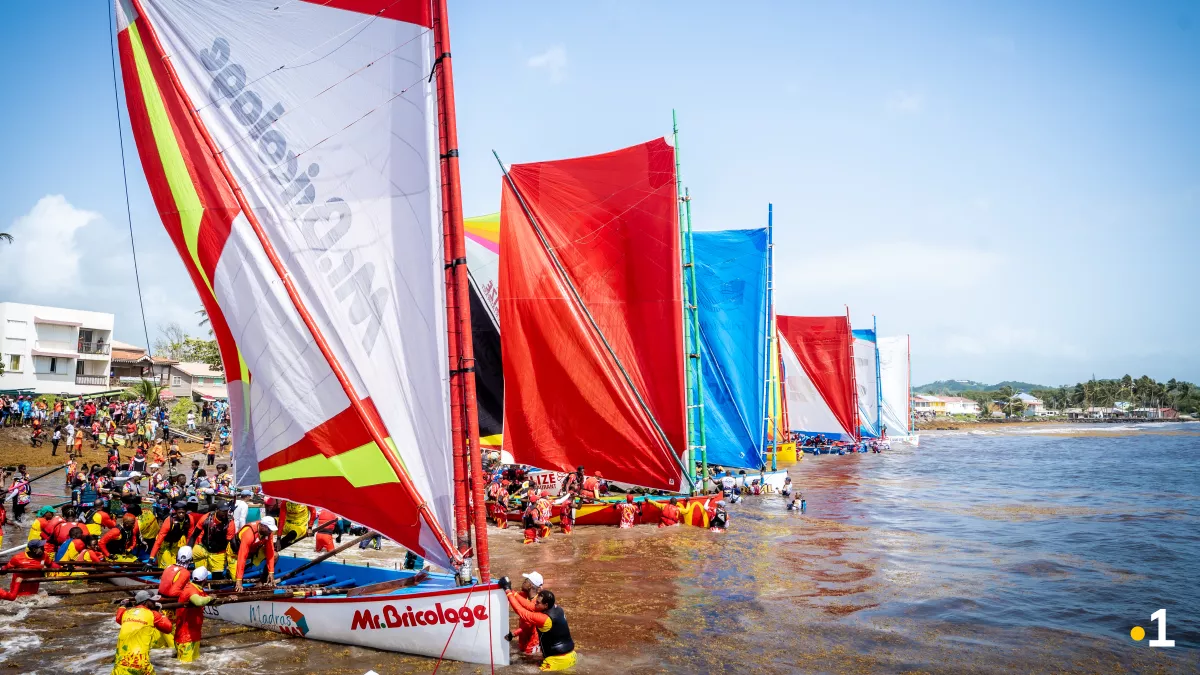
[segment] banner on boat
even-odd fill
[[[435,86],[428,77],[435,61],[429,2],[372,0],[290,3],[283,12],[276,1],[116,0],[117,40],[131,127],[156,208],[208,311],[228,379],[237,483],[261,483],[268,494],[331,510],[374,529],[445,568],[456,553],[444,532],[452,511],[445,293],[440,218]],[[349,384],[340,382],[332,363],[339,363]],[[332,360],[317,345],[318,337],[327,344]]]

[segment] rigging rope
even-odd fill
[[[117,118],[117,124],[127,222],[130,234],[130,240],[138,299],[146,344],[146,353],[150,358],[153,367],[153,358],[151,342],[149,337],[137,259],[130,205],[129,188],[121,121],[121,108],[118,87],[117,72],[115,10],[109,12],[110,58],[112,69],[113,92]]]

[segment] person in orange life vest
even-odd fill
[[[159,596],[168,600],[175,601],[190,578],[192,559],[192,549],[188,546],[182,546],[175,555],[175,562],[166,567],[163,571],[157,591]]]
[[[724,500],[717,500],[707,511],[711,532],[724,532],[727,525],[728,515],[726,509],[726,504]]]
[[[552,504],[545,491],[535,494],[537,500],[536,505],[541,522],[544,524],[538,534],[540,539],[547,539],[551,532]]]
[[[560,492],[562,495],[570,492],[578,492],[580,489],[584,480],[584,465],[579,465],[575,473],[568,473],[564,479]]]
[[[538,535],[547,524],[541,520],[540,513],[535,504],[526,499],[523,504],[522,523],[524,530],[524,544],[536,543],[538,540]]]
[[[677,498],[671,497],[668,503],[662,507],[662,511],[660,520],[659,527],[665,527],[678,525],[680,521],[680,517],[681,513],[678,504]]]
[[[149,591],[142,590],[137,593],[131,604],[127,604],[118,609],[115,619],[120,626],[113,668],[110,675],[154,675],[154,669],[150,659],[150,650],[158,644],[164,635],[168,636],[172,633],[173,627],[171,620],[158,609],[159,605]]]
[[[101,550],[105,552],[106,556],[115,562],[133,562],[137,560],[135,549],[140,543],[140,533],[136,516],[131,513],[127,513],[122,516],[121,525],[110,529],[101,536],[99,541]]]
[[[336,524],[339,519],[337,515],[327,509],[321,509],[317,512],[316,525],[315,546],[314,551],[318,552],[334,550],[334,536]]]
[[[191,573],[190,580],[186,582],[178,597],[182,607],[176,610],[174,641],[177,659],[181,662],[192,662],[198,657],[204,614],[204,606],[210,603],[213,597],[206,594],[199,585],[210,578],[209,572],[204,566],[199,566]]]
[[[600,493],[600,481],[603,475],[598,471],[594,476],[587,477],[583,482],[581,492],[581,496],[584,500],[595,501],[598,497]]]
[[[111,515],[108,500],[102,500],[96,505],[96,509],[88,520],[88,528],[91,535],[98,537],[104,532],[118,525]]]
[[[498,581],[499,586],[505,590],[510,606],[521,620],[527,621],[534,625],[539,633],[539,641],[543,659],[539,667],[540,671],[567,671],[576,665],[577,656],[565,614],[561,607],[557,606],[554,594],[548,590],[540,590],[535,597],[533,610],[528,609],[520,600],[519,595],[511,587],[511,583],[506,576]]]
[[[5,564],[2,570],[13,573],[8,591],[0,591],[0,600],[14,600],[19,597],[36,594],[40,586],[40,581],[36,580],[25,581],[27,577],[41,577],[47,569],[53,570],[60,569],[59,565],[47,559],[44,540],[38,539],[27,542],[26,550],[16,555]]]
[[[53,508],[49,506],[43,506],[38,510],[36,519],[34,520],[28,535],[27,541],[32,541],[38,539],[47,541],[55,528],[63,520],[55,512]]]
[[[538,654],[540,650],[537,626],[522,618],[518,619],[518,628],[505,636],[506,640],[511,642],[515,637],[518,642],[518,648],[523,655],[532,656]],[[520,604],[528,610],[533,611],[537,595],[542,589],[544,582],[542,575],[536,571],[526,574],[521,574],[524,580],[519,594],[513,593],[512,601]]]
[[[634,498],[632,494],[626,494],[626,501],[615,505],[620,514],[620,522],[619,527],[623,529],[632,528],[637,518],[641,516],[642,512],[642,505],[634,502]]]
[[[560,507],[560,529],[563,534],[571,534],[572,532],[575,519],[578,499],[578,494],[574,492],[569,492],[567,500],[562,503]]]
[[[507,529],[507,500],[508,494],[506,489],[500,480],[494,480],[489,486],[488,491],[489,505],[489,511],[495,525],[501,529]]]
[[[243,588],[243,580],[247,563],[254,564],[255,555],[261,551],[264,555],[268,585],[274,585],[274,571],[276,560],[276,553],[273,535],[278,529],[275,519],[270,516],[264,516],[259,521],[245,525],[237,534],[233,544],[237,559],[234,575],[236,592],[241,592]]]
[[[165,519],[161,525],[150,554],[151,559],[157,561],[160,566],[167,566],[174,562],[181,546],[185,546],[191,533],[191,523],[184,503],[177,502],[171,515]]]

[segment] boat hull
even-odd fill
[[[624,498],[604,498],[599,502],[582,504],[575,509],[575,526],[592,525],[615,526],[620,525],[620,512],[616,505],[624,502]],[[708,527],[707,508],[722,496],[718,494],[698,497],[677,497],[681,515],[681,523],[698,527]],[[635,524],[658,524],[661,520],[662,506],[668,503],[670,497],[641,496],[634,498],[636,502],[642,504],[642,515],[635,520]],[[568,507],[564,504],[554,503],[552,507],[551,525],[556,525],[560,523],[562,511]],[[507,517],[510,522],[521,522],[523,515],[519,512],[508,512]]]

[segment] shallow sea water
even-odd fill
[[[491,530],[494,574],[541,571],[565,608],[581,655],[580,673],[1200,673],[1200,424],[1144,427],[1054,427],[923,434],[920,448],[901,445],[884,454],[808,457],[788,469],[808,501],[807,515],[788,514],[778,496],[750,497],[733,508],[732,528],[721,535],[693,528],[579,528],[570,536],[556,534],[542,544],[522,546],[518,529]],[[108,673],[117,629],[107,594],[44,599],[0,607],[0,672]],[[155,665],[161,673],[429,673],[435,661],[296,639],[213,621],[207,623],[201,662],[188,666],[177,665],[166,650],[155,651]],[[1173,649],[1152,649],[1128,635],[1136,624],[1157,635],[1150,613],[1165,607]],[[349,558],[392,566],[403,554],[391,545],[382,551],[354,552]],[[487,667],[445,662],[439,673],[488,673]],[[536,673],[536,665],[515,660],[508,673]]]

